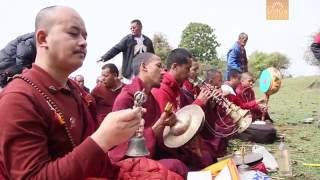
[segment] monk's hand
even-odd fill
[[[174,125],[175,125],[175,124],[177,121],[176,117],[174,113],[169,113],[169,114],[165,112],[163,112],[160,117],[159,120],[161,124],[161,125],[166,126],[170,126],[170,127]]]
[[[267,104],[260,104],[258,105],[260,109],[260,110],[266,112],[268,108],[266,105]]]
[[[142,108],[135,108],[133,109],[129,109],[112,112],[107,115],[102,122],[100,126],[91,136],[91,137],[104,152],[106,152],[112,147],[125,142],[131,137],[134,135],[134,134],[138,129],[142,119],[142,113],[146,110]]]
[[[265,97],[258,99],[256,101],[257,104],[265,104],[267,102],[267,98]]]
[[[204,88],[202,88],[197,98],[198,99],[200,99],[205,105],[207,102],[212,96],[211,90]]]
[[[166,126],[173,126],[177,121],[176,117],[174,113],[171,113],[163,112],[158,120],[152,127],[152,129],[154,133],[157,137],[160,136],[162,136],[163,131]]]

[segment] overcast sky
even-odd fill
[[[51,5],[66,5],[72,7],[78,11],[85,21],[88,34],[88,53],[84,65],[75,74],[81,73],[85,75],[87,84],[91,89],[95,83],[95,78],[99,75],[102,64],[96,64],[96,60],[114,45],[121,40],[122,37],[130,33],[129,29],[130,21],[134,19],[140,19],[143,24],[143,33],[151,38],[153,34],[159,32],[166,35],[171,46],[175,49],[179,44],[182,31],[190,22],[195,22],[206,23],[215,29],[215,33],[221,45],[218,50],[219,56],[225,56],[228,50],[236,40],[239,33],[244,32],[248,33],[249,39],[246,47],[248,56],[255,50],[266,52],[272,52],[277,51],[286,55],[290,58],[291,64],[289,72],[295,76],[306,75],[320,74],[319,68],[307,65],[303,59],[304,52],[310,41],[310,35],[320,29],[320,1],[316,0],[289,0],[289,20],[285,21],[270,21],[266,20],[266,0],[182,0],[116,0],[112,1],[90,0],[85,1],[83,0],[53,0],[49,1],[41,0],[30,0],[26,1],[16,0],[1,0],[0,11],[0,48],[4,47],[8,42],[17,36],[34,30],[34,20],[37,13],[41,8]],[[120,54],[112,60],[119,66],[123,56]]]

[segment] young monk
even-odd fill
[[[146,145],[150,153],[149,158],[156,159],[155,153],[158,149],[157,146],[157,141],[159,141],[158,143],[162,143],[162,137],[163,131],[165,126],[172,126],[176,121],[174,114],[167,115],[165,112],[161,113],[160,109],[157,103],[155,98],[151,92],[151,89],[159,87],[162,77],[161,73],[162,71],[162,63],[160,57],[157,56],[151,53],[141,53],[134,58],[132,66],[134,77],[131,84],[127,85],[123,88],[121,92],[116,99],[113,107],[113,111],[117,110],[126,109],[134,105],[134,94],[138,91],[142,91],[147,95],[147,100],[142,106],[148,111],[142,115],[145,121],[144,128],[145,126],[144,134]],[[158,161],[169,169],[174,171],[184,176],[185,176],[188,171],[187,167],[180,161],[175,159],[162,159]],[[112,161],[116,162],[125,158],[127,158],[125,154],[128,148],[128,142],[127,142],[118,146],[109,152],[109,155]]]
[[[252,75],[248,72],[241,74],[241,83],[237,86],[236,91],[236,93],[240,100],[245,103],[248,103],[253,102],[250,104],[252,104],[248,109],[250,110],[252,117],[252,121],[259,120],[263,120],[261,119],[272,121],[267,111],[266,107],[263,103],[266,101],[266,97],[265,97],[258,99],[255,98],[255,94],[253,89],[254,79]],[[261,117],[264,116],[263,118]]]
[[[227,151],[228,141],[229,138],[228,135],[231,134],[235,127],[233,121],[226,113],[226,109],[222,106],[216,101],[211,99],[207,104],[205,111],[205,117],[206,117],[204,125],[200,133],[202,136],[206,148],[210,154],[210,155],[216,162],[216,158],[225,156]],[[215,93],[218,97],[220,92],[221,97],[222,90],[220,89],[223,82],[223,76],[221,71],[213,69],[210,69],[205,72],[205,82],[215,88]]]
[[[231,70],[230,73],[230,80],[225,82],[221,87],[221,89],[224,95],[227,99],[235,104],[241,108],[250,110],[255,108],[260,104],[264,103],[266,100],[267,99],[263,98],[256,100],[255,99],[245,100],[236,93],[236,89],[241,83],[241,78],[242,76],[240,72],[236,70]],[[262,104],[261,107],[263,107]]]
[[[184,103],[186,104],[190,104],[196,99],[200,92],[200,88],[199,79],[198,79],[200,68],[199,63],[193,56],[192,61],[192,65],[190,69],[189,78],[184,81],[182,87],[182,93],[185,95],[181,97],[181,101],[188,101]]]
[[[182,101],[181,97],[184,96],[183,92],[180,90],[183,84],[189,77],[190,68],[192,67],[192,56],[190,52],[183,48],[179,48],[171,51],[167,59],[166,65],[168,70],[164,75],[161,84],[160,88],[156,88],[152,90],[152,93],[156,99],[159,105],[162,112],[163,112],[167,103],[170,102],[176,110],[192,103],[204,107],[206,103],[210,97],[210,92],[206,90],[201,91],[197,98],[195,99],[191,97],[191,101]],[[191,142],[179,148],[168,148],[163,146],[161,150],[157,152],[158,157],[163,158],[176,158],[182,161],[192,170],[198,170],[210,164],[213,161],[209,157],[204,154],[200,154],[198,145],[201,144],[201,140],[198,138],[194,138]]]

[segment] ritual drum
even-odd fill
[[[270,67],[266,69],[262,71],[262,72],[259,79],[259,89],[264,93],[270,96],[271,95],[275,93],[280,89],[282,77],[281,72],[277,69],[273,67]]]

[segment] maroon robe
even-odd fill
[[[89,137],[95,130],[97,126],[97,122],[93,118],[89,109],[90,103],[86,97],[87,94],[71,81],[67,82],[68,88],[64,87],[38,66],[34,65],[30,70],[25,70],[22,75],[26,77],[36,84],[59,108],[63,114],[66,125],[70,130],[71,135],[76,147],[72,147],[70,140],[67,135],[65,128],[60,122],[61,118],[50,108],[47,102],[41,94],[34,88],[21,79],[14,79],[4,90],[1,94],[0,105],[0,169],[1,174],[7,179],[68,179],[72,180],[79,179],[84,179],[88,177],[109,177],[113,180],[117,172],[102,149]]]
[[[158,147],[162,150],[157,152],[157,157],[162,158],[175,158],[180,160],[186,164],[191,170],[199,170],[211,164],[214,160],[209,156],[208,152],[204,151],[199,152],[199,149],[203,149],[198,147],[203,145],[200,136],[196,136],[186,144],[181,147],[177,148],[168,148],[163,145]],[[204,108],[204,103],[198,99],[194,99],[193,92],[185,93],[181,90],[181,87],[173,77],[173,76],[168,73],[165,73],[162,80],[161,87],[158,89],[153,88],[152,93],[156,99],[159,104],[162,111],[164,111],[165,105],[169,102],[173,104],[175,110],[176,110],[190,104],[197,104]]]
[[[226,111],[225,110],[222,106],[215,103],[216,102],[209,101],[206,107],[205,112],[205,118],[206,116],[205,122],[201,131],[202,132],[200,132],[204,140],[205,146],[206,148],[211,150],[209,152],[212,158],[215,159],[219,157],[225,156],[227,151],[228,141],[229,137],[224,137],[224,135],[230,134],[234,130],[235,126],[232,120],[229,116],[226,115]]]
[[[225,111],[221,106],[217,106],[211,99],[204,108],[205,114],[205,121],[203,126],[200,131],[202,144],[201,150],[204,158],[211,160],[210,164],[217,161],[217,157],[223,157],[226,153],[228,143],[228,139],[224,137],[217,136],[215,132],[222,134],[228,134],[232,132],[234,126],[232,120],[226,115]],[[193,87],[195,86],[187,80],[183,84],[183,88],[181,98],[181,104],[191,104],[197,96],[201,90],[197,87]]]
[[[243,109],[248,109],[259,108],[258,104],[257,104],[255,99],[246,101],[242,101],[244,100],[237,94],[235,89],[227,82],[226,81],[225,85],[230,86],[234,91],[236,95],[233,94],[229,94],[225,96],[230,102],[232,102],[236,105]]]
[[[193,99],[196,99],[198,95],[199,95],[201,90],[199,86],[196,86],[188,80],[185,80],[182,86],[182,89],[187,91],[184,92],[188,92],[191,96],[191,94],[193,95]]]
[[[175,112],[176,111],[181,108],[187,105],[192,104],[196,104],[202,107],[204,107],[205,106],[203,102],[199,99],[193,99],[194,101],[190,103],[189,100],[183,101],[181,101],[181,96],[184,95],[181,89],[182,89],[182,84],[178,84],[178,83],[171,74],[167,72],[163,76],[163,77],[160,88],[154,88],[152,89],[152,93],[156,99],[160,107],[161,112],[164,112],[164,109],[167,103],[169,102],[174,105],[173,106]]]
[[[96,103],[96,107],[97,119],[99,123],[100,124],[107,114],[112,111],[112,108],[115,100],[119,93],[120,93],[123,86],[123,83],[120,87],[114,90],[111,90],[107,88],[103,85],[98,85],[92,90],[91,94],[93,97]]]
[[[156,149],[158,151],[157,144],[163,144],[162,136],[160,137],[156,137],[152,129],[152,125],[159,119],[161,114],[159,106],[154,97],[152,93],[147,93],[147,101],[143,105],[144,109],[145,107],[147,111],[143,116],[144,121],[145,119],[145,125],[144,136],[147,147],[150,153],[148,157],[152,159],[156,159],[155,155]],[[130,108],[132,108],[134,104],[134,96],[135,92],[144,90],[143,82],[137,76],[132,81],[132,83],[123,87],[121,92],[116,99],[113,107],[113,111]],[[183,176],[185,176],[188,170],[186,166],[178,160],[174,159],[158,159],[160,163],[169,169]],[[125,154],[128,148],[128,141],[112,149],[109,153],[110,158],[113,162],[117,162],[121,160],[126,158]]]
[[[145,121],[145,127],[144,136],[146,139],[147,146],[150,152],[150,157],[154,157],[155,145],[155,136],[151,128],[154,123],[158,120],[161,114],[158,106],[156,101],[151,93],[150,92],[147,96],[147,100],[143,105],[143,107],[147,109],[147,111],[143,116],[143,117]],[[132,83],[128,85],[124,86],[121,92],[117,97],[114,103],[113,110],[114,111],[130,108],[132,108],[134,104],[134,96],[135,92],[144,90],[143,89],[143,82],[137,77],[135,77],[132,81]],[[112,161],[116,162],[125,158],[125,154],[127,150],[128,146],[128,142],[125,143],[120,145],[119,145],[113,149],[109,152],[109,155]]]
[[[241,84],[237,86],[236,90],[237,98],[244,104],[251,104],[252,105],[244,109],[249,109],[251,113],[253,121],[262,119],[262,115],[263,113],[261,109],[257,103],[256,102],[255,94],[253,89],[249,87],[247,88],[243,87]],[[271,119],[268,113],[266,111],[265,115],[265,119],[271,120]]]

